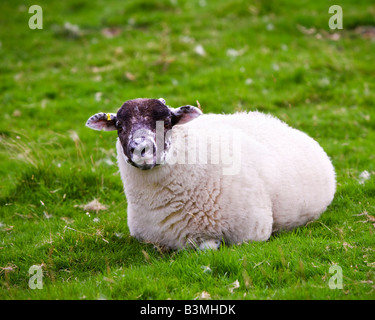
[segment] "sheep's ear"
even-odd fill
[[[184,124],[193,120],[199,116],[203,114],[201,110],[196,107],[188,105],[186,105],[173,110],[172,113],[173,113],[172,122],[173,125],[177,124],[179,125]]]
[[[116,124],[117,120],[117,118],[116,114],[112,113],[97,113],[89,118],[86,123],[86,126],[90,128],[98,131],[103,130],[108,131],[117,130]]]

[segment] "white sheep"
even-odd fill
[[[274,231],[291,229],[318,218],[326,209],[333,199],[336,187],[335,172],[330,159],[316,141],[274,117],[258,112],[243,112],[230,115],[204,114],[196,107],[186,106],[175,109],[168,107],[163,99],[137,99],[126,101],[116,114],[99,113],[89,118],[86,125],[97,130],[118,130],[117,149],[118,163],[128,204],[127,215],[130,234],[140,240],[155,243],[175,249],[191,246],[199,248],[218,248],[222,240],[229,244],[267,240]]]

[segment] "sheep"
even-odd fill
[[[137,99],[126,101],[116,113],[98,113],[89,118],[86,125],[95,130],[117,130],[118,137],[116,145],[119,169],[127,202],[127,217],[130,234],[141,241],[154,243],[173,249],[192,247],[203,249],[217,249],[223,241],[227,244],[239,244],[244,242],[268,240],[273,232],[292,229],[317,219],[333,200],[336,188],[335,171],[330,159],[320,145],[306,134],[289,126],[277,118],[257,111],[228,114],[203,114],[199,108],[188,105],[174,109],[166,105],[165,100],[161,99]]]

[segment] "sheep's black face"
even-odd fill
[[[174,125],[183,124],[192,120],[203,113],[198,108],[191,106],[183,106],[177,109],[169,108],[165,103],[164,99],[133,99],[125,102],[116,114],[107,113],[99,113],[89,118],[86,124],[89,127],[96,130],[117,130],[119,139],[122,146],[124,156],[127,162],[135,167],[144,170],[151,169],[158,165],[163,163],[170,144],[170,140],[167,136],[168,131],[172,129]]]
[[[128,162],[132,165],[143,170],[151,169],[157,165],[162,163],[164,153],[168,147],[168,143],[165,138],[166,132],[172,128],[174,116],[170,109],[162,101],[155,99],[137,99],[131,100],[124,103],[117,113],[117,119],[116,126],[118,131],[118,135],[125,155]]]

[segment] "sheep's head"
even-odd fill
[[[164,99],[137,99],[126,101],[121,107],[116,114],[112,113],[98,113],[89,118],[85,125],[95,130],[102,130],[109,131],[116,130],[123,149],[124,156],[127,162],[136,167],[143,170],[151,169],[163,162],[166,152],[168,151],[170,142],[167,133],[174,125],[180,125],[189,122],[203,113],[197,108],[189,105],[174,109],[167,106]]]

